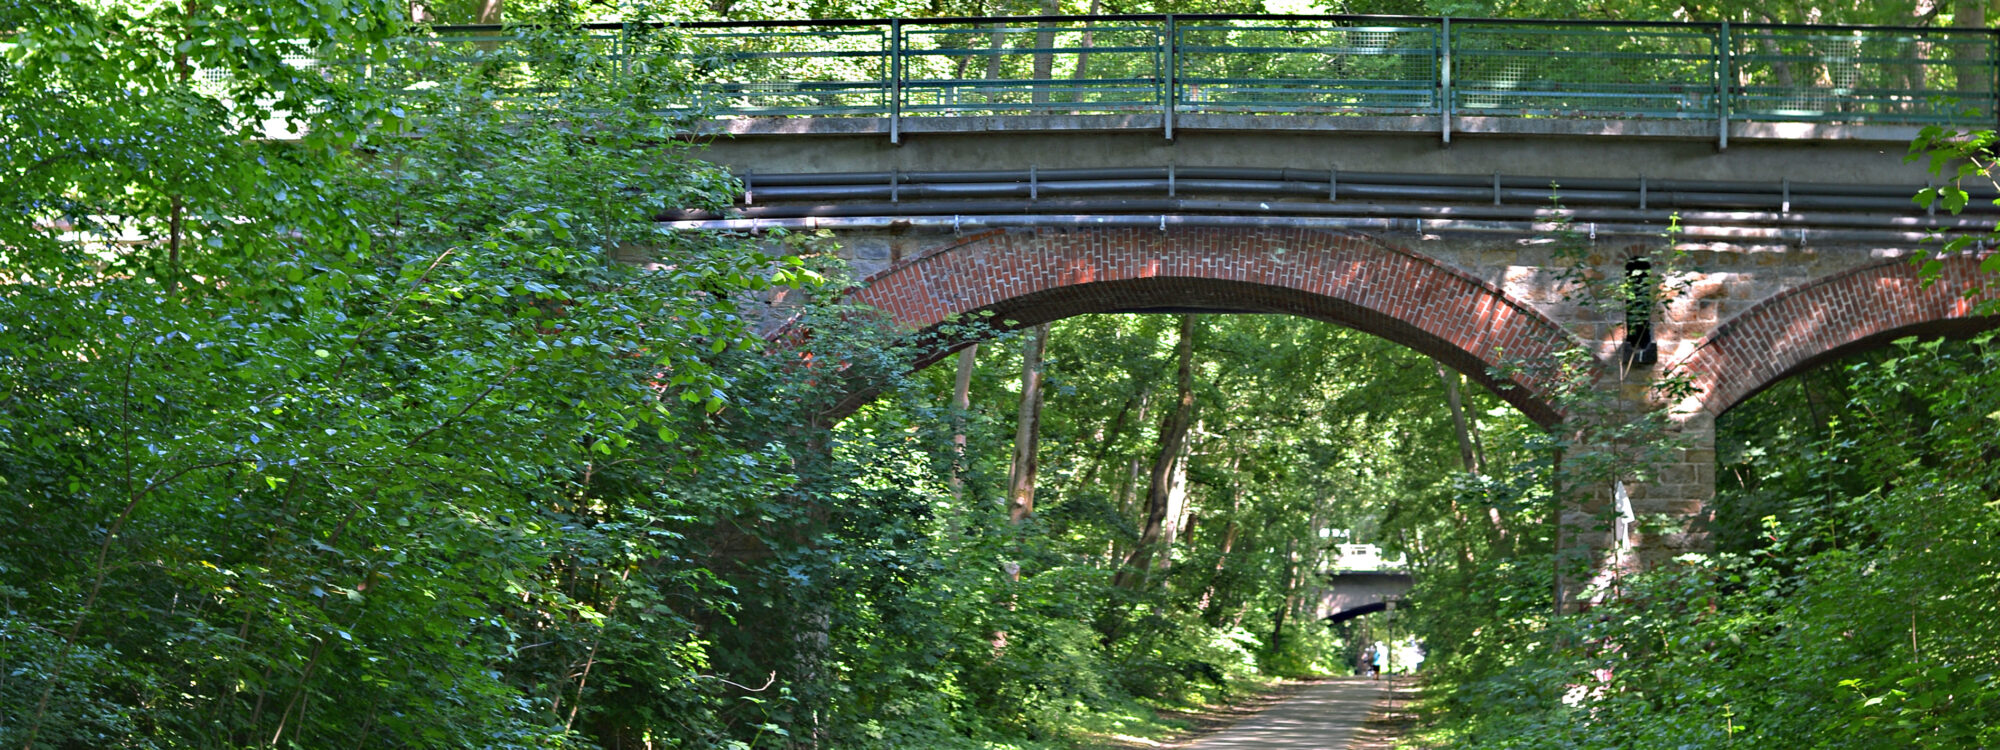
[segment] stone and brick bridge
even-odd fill
[[[1024,326],[1092,312],[1192,310],[1294,314],[1337,323],[1401,342],[1485,383],[1532,418],[1551,426],[1564,418],[1533,375],[1509,380],[1491,374],[1500,361],[1581,346],[1603,365],[1602,386],[1638,406],[1656,377],[1683,371],[1700,387],[1675,418],[1690,447],[1630,494],[1637,513],[1670,520],[1668,532],[1638,535],[1630,555],[1581,507],[1568,514],[1573,533],[1603,555],[1602,570],[1701,547],[1714,482],[1713,419],[1752,394],[1815,363],[1912,333],[1962,333],[1995,325],[1973,317],[1982,249],[1946,261],[1938,284],[1921,285],[1910,259],[1930,232],[1983,234],[1995,219],[1990,186],[1961,218],[1928,212],[1910,201],[1929,176],[1903,157],[1922,126],[1993,128],[2000,41],[1993,30],[1286,16],[1114,16],[695,24],[684,27],[705,106],[692,125],[704,156],[737,172],[745,188],[733,210],[663,215],[676,228],[757,232],[777,228],[831,230],[866,284],[854,294],[915,332],[978,310]],[[1618,279],[1650,252],[1671,244],[1686,252],[1674,293],[1637,317],[1567,300],[1555,251],[1560,221],[1586,249],[1588,271]],[[1658,361],[1633,358],[1631,322],[1648,326]],[[636,45],[628,28],[606,27],[606,39]]]
[[[1378,546],[1369,544],[1341,544],[1333,568],[1322,572],[1315,596],[1314,617],[1325,622],[1336,623],[1387,610],[1403,601],[1413,588],[1414,578],[1401,560],[1383,560]]]

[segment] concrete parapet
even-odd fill
[[[1718,142],[1719,124],[1697,120],[1550,118],[1456,116],[1452,118],[1452,137],[1508,136],[1554,138],[1634,138]],[[1143,133],[1164,139],[1166,131],[1163,114],[1156,111],[1109,114],[1061,114],[906,116],[896,121],[895,130],[902,136],[985,133]],[[1192,133],[1256,133],[1423,134],[1444,143],[1439,115],[1192,114],[1177,113],[1173,122],[1177,137]],[[728,117],[697,122],[692,133],[702,136],[874,136],[886,138],[892,130],[888,117]],[[1730,140],[1737,144],[1765,141],[1834,141],[1880,144],[1908,144],[1917,136],[1919,127],[1899,125],[1861,125],[1800,122],[1737,122],[1730,123]]]

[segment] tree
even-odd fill
[[[1048,335],[1047,325],[1033,327],[1025,340],[1020,381],[1021,396],[1017,418],[1008,492],[1008,517],[1013,524],[1020,525],[1034,510],[1035,488],[1038,471],[1038,454],[1043,397],[1042,370]]]
[[[13,747],[150,740],[190,745],[325,744],[557,745],[619,735],[665,707],[692,718],[713,712],[698,621],[727,612],[689,521],[723,516],[724,502],[778,491],[787,479],[769,450],[701,439],[750,372],[718,369],[730,351],[757,347],[740,305],[771,280],[810,283],[743,241],[662,234],[649,217],[658,207],[726,201],[729,179],[663,142],[654,98],[678,90],[675,81],[624,74],[585,44],[526,75],[565,75],[575,96],[504,102],[493,88],[521,83],[419,55],[400,37],[404,8],[391,2],[357,6],[169,5],[138,16],[60,3],[5,6],[4,153],[10,212],[1,222],[0,431],[6,615],[0,619],[0,701],[11,707],[0,741]],[[377,63],[374,78],[292,67],[284,55]],[[688,474],[769,465],[740,471],[729,492],[689,487]],[[279,114],[305,127],[293,143],[263,141],[262,125]],[[641,684],[655,691],[642,707],[610,698]],[[632,247],[652,251],[650,270],[615,259]],[[416,77],[434,83],[424,94],[390,90]],[[554,30],[539,45],[570,50],[573,40]]]
[[[962,349],[957,358],[957,365],[952,398],[953,418],[953,442],[954,460],[950,480],[954,498],[962,497],[963,484],[962,471],[967,441],[966,424],[966,414],[971,408],[970,396],[971,380],[976,369],[977,343]]]
[[[1161,549],[1171,511],[1175,467],[1181,462],[1181,454],[1195,413],[1194,370],[1193,354],[1200,320],[1193,314],[1183,314],[1180,319],[1175,355],[1176,365],[1176,395],[1173,408],[1160,428],[1157,452],[1154,458],[1146,498],[1143,529],[1133,552],[1126,558],[1125,567],[1114,579],[1114,585],[1124,587],[1133,586],[1144,580],[1155,555],[1169,555],[1170,551]]]

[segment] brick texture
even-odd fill
[[[1028,326],[1086,313],[1202,310],[1291,314],[1329,321],[1397,341],[1467,373],[1546,426],[1560,421],[1537,381],[1497,382],[1487,371],[1503,358],[1533,359],[1569,344],[1582,345],[1607,365],[1603,387],[1619,389],[1635,410],[1647,405],[1647,382],[1665,369],[1641,368],[1619,376],[1611,365],[1625,334],[1621,316],[1568,300],[1546,247],[1531,243],[1412,236],[1393,238],[1314,230],[1077,228],[987,232],[960,237],[896,233],[852,238],[851,263],[869,276],[853,301],[877,307],[911,331],[932,332],[952,317],[990,310],[1004,326]],[[1691,374],[1702,393],[1687,401],[1673,427],[1687,444],[1645,483],[1627,483],[1635,512],[1674,522],[1635,537],[1631,551],[1613,550],[1601,521],[1611,490],[1563,513],[1577,543],[1587,548],[1601,577],[1707,548],[1714,486],[1714,418],[1765,387],[1823,361],[1913,334],[1963,334],[2000,326],[2000,320],[1972,317],[1980,299],[1996,295],[1981,285],[1977,257],[1948,260],[1937,284],[1922,285],[1906,250],[1859,247],[1702,247],[1691,253],[1685,292],[1667,299],[1655,324],[1663,366]],[[1590,262],[1599,274],[1622,274],[1623,259],[1645,249],[1605,247]],[[929,364],[966,341],[938,341]]]
[[[1237,229],[1156,230],[1115,228],[992,232],[971,236],[908,258],[868,278],[855,300],[881,309],[910,330],[929,330],[955,316],[988,310],[1007,325],[1028,326],[1085,313],[1157,310],[1206,310],[1294,314],[1341,324],[1403,343],[1487,384],[1533,419],[1552,424],[1559,416],[1537,395],[1544,390],[1535,382],[1496,382],[1487,371],[1504,357],[1536,358],[1563,346],[1571,335],[1544,314],[1470,274],[1366,236],[1332,231]]]
[[[1845,270],[1775,293],[1716,326],[1686,361],[1705,395],[1703,410],[1716,416],[1762,389],[1821,362],[1912,334],[1961,334],[1994,327],[1996,321],[1972,316],[1980,300],[1994,298],[1995,290],[1981,287],[1976,258],[1956,258],[1946,261],[1940,279],[1926,287],[1918,277],[1916,268],[1907,260],[1897,259]]]

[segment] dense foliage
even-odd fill
[[[2000,420],[2000,343],[1990,334],[1969,342],[1901,341],[1893,349],[1796,377],[1732,411],[1721,424],[1717,553],[1627,580],[1623,598],[1557,623],[1504,606],[1506,592],[1532,591],[1544,583],[1534,573],[1495,572],[1502,627],[1522,640],[1493,647],[1490,637],[1467,639],[1480,647],[1438,676],[1453,685],[1436,739],[1449,748],[1570,748],[1655,747],[1986,747],[2000,740],[2000,629],[1993,628],[2000,585],[2000,474],[1995,474],[1995,422]]]
[[[829,239],[661,232],[655,212],[727,202],[736,185],[672,137],[689,101],[672,29],[614,55],[559,25],[520,27],[518,43],[441,48],[413,42],[408,3],[0,3],[0,624],[0,745],[11,747],[1059,747],[1163,731],[1147,707],[1223,695],[1249,677],[1343,673],[1377,625],[1319,626],[1316,579],[1336,541],[1378,542],[1408,554],[1423,581],[1407,623],[1427,640],[1438,685],[1458,685],[1437,726],[1440,741],[1470,747],[1713,746],[1981,746],[1998,744],[1995,420],[2000,342],[1915,343],[1781,385],[1724,421],[1718,553],[1626,581],[1619,597],[1578,616],[1554,608],[1559,540],[1547,521],[1566,489],[1642,473],[1651,435],[1611,421],[1548,433],[1437,363],[1387,342],[1315,322],[1263,316],[1088,316],[994,338],[1006,321],[964,321],[946,335],[986,339],[976,352],[915,372],[927,352],[839,301],[844,276]],[[939,4],[627,6],[632,18],[859,16],[1029,11],[1028,7]],[[1324,10],[1559,14],[1602,7],[1355,3]],[[508,5],[512,21],[603,20],[607,9],[556,1]],[[479,20],[500,4],[447,2],[418,14],[443,22]],[[790,333],[767,340],[768,292],[786,286]],[[1262,10],[1228,4],[1092,5],[1104,11]],[[1579,414],[1594,372],[1573,368]]]
[[[721,735],[698,631],[731,611],[713,574],[686,561],[710,554],[694,534],[789,482],[776,446],[739,447],[692,437],[747,397],[735,382],[777,365],[731,363],[731,347],[749,342],[742,302],[773,280],[803,282],[797,270],[735,240],[660,234],[648,209],[712,201],[730,181],[659,141],[640,78],[584,80],[566,96],[498,107],[484,82],[501,64],[450,71],[389,101],[377,83],[287,65],[285,55],[421,65],[399,38],[396,4],[113,8],[18,2],[5,7],[4,128],[7,190],[0,261],[0,536],[0,742],[13,746],[364,744],[510,747],[687,722]],[[278,144],[258,137],[278,117],[304,135]],[[617,250],[645,247],[650,266],[617,262]],[[738,482],[695,481],[715,472],[736,472]],[[588,101],[591,129],[569,126]]]
[[[1438,697],[1424,745],[1455,748],[1778,747],[1985,747],[2000,742],[2000,612],[1995,606],[2000,587],[2000,477],[1994,470],[2000,413],[2000,349],[1990,331],[1966,342],[1903,338],[1885,351],[1863,352],[1792,377],[1730,411],[1717,422],[1717,496],[1711,530],[1716,549],[1621,579],[1612,596],[1587,612],[1552,617],[1544,602],[1550,562],[1535,555],[1494,556],[1469,587],[1427,586],[1421,629],[1440,651],[1431,678]],[[1970,199],[1964,188],[1992,183],[1994,133],[1927,128],[1910,151],[1948,181],[1915,197],[1958,213]],[[1930,248],[1939,257],[1971,249],[1969,238]],[[1939,275],[1937,258],[1913,259],[1926,279]],[[1481,615],[1448,614],[1451,607],[1491,607]],[[1988,257],[1981,268],[2000,270],[2000,258]]]
[[[684,99],[672,58],[639,65],[553,30],[509,48],[413,46],[397,6],[155,6],[6,5],[2,127],[9,202],[0,237],[0,649],[0,742],[10,746],[421,746],[936,747],[1055,743],[1158,728],[1133,701],[1217,694],[1232,677],[1339,669],[1353,656],[1312,618],[1311,583],[1336,528],[1374,535],[1371,509],[1437,491],[1452,465],[1443,382],[1432,363],[1379,341],[1296,320],[1168,319],[1093,318],[1060,325],[1049,335],[1041,506],[1016,518],[1000,500],[1019,392],[1014,338],[977,361],[971,410],[950,410],[943,368],[912,374],[909,344],[836,303],[840,270],[817,241],[662,233],[652,212],[724,200],[734,183],[668,139]],[[769,344],[751,328],[773,283],[800,291],[796,335]],[[858,390],[884,396],[835,427],[841,397]],[[1382,397],[1389,390],[1429,394],[1405,407]],[[514,64],[513,48],[533,49],[535,68]]]
[[[970,380],[971,408],[962,414],[948,407],[954,372],[935,366],[841,424],[834,434],[838,473],[822,486],[832,516],[823,548],[799,554],[791,569],[829,571],[827,670],[840,674],[830,735],[840,747],[955,747],[1020,737],[1100,742],[1105,734],[1138,732],[1131,699],[1172,700],[1218,694],[1228,681],[1256,675],[1347,674],[1361,639],[1316,624],[1316,573],[1330,564],[1332,541],[1381,538],[1384,512],[1428,513],[1421,504],[1450,494],[1458,458],[1444,385],[1435,363],[1381,340],[1322,324],[1270,316],[1086,316],[1051,325],[1041,364],[1039,472],[1031,512],[1013,521],[1006,497],[1023,367],[1036,338],[1030,332],[980,346]],[[1148,543],[1149,469],[1165,460],[1170,506],[1162,532]],[[1187,361],[1192,406],[1182,447],[1163,455],[1163,432],[1173,429],[1180,361]],[[1469,404],[1504,424],[1522,420],[1488,394],[1467,394]],[[956,460],[951,434],[964,426],[965,459]]]

